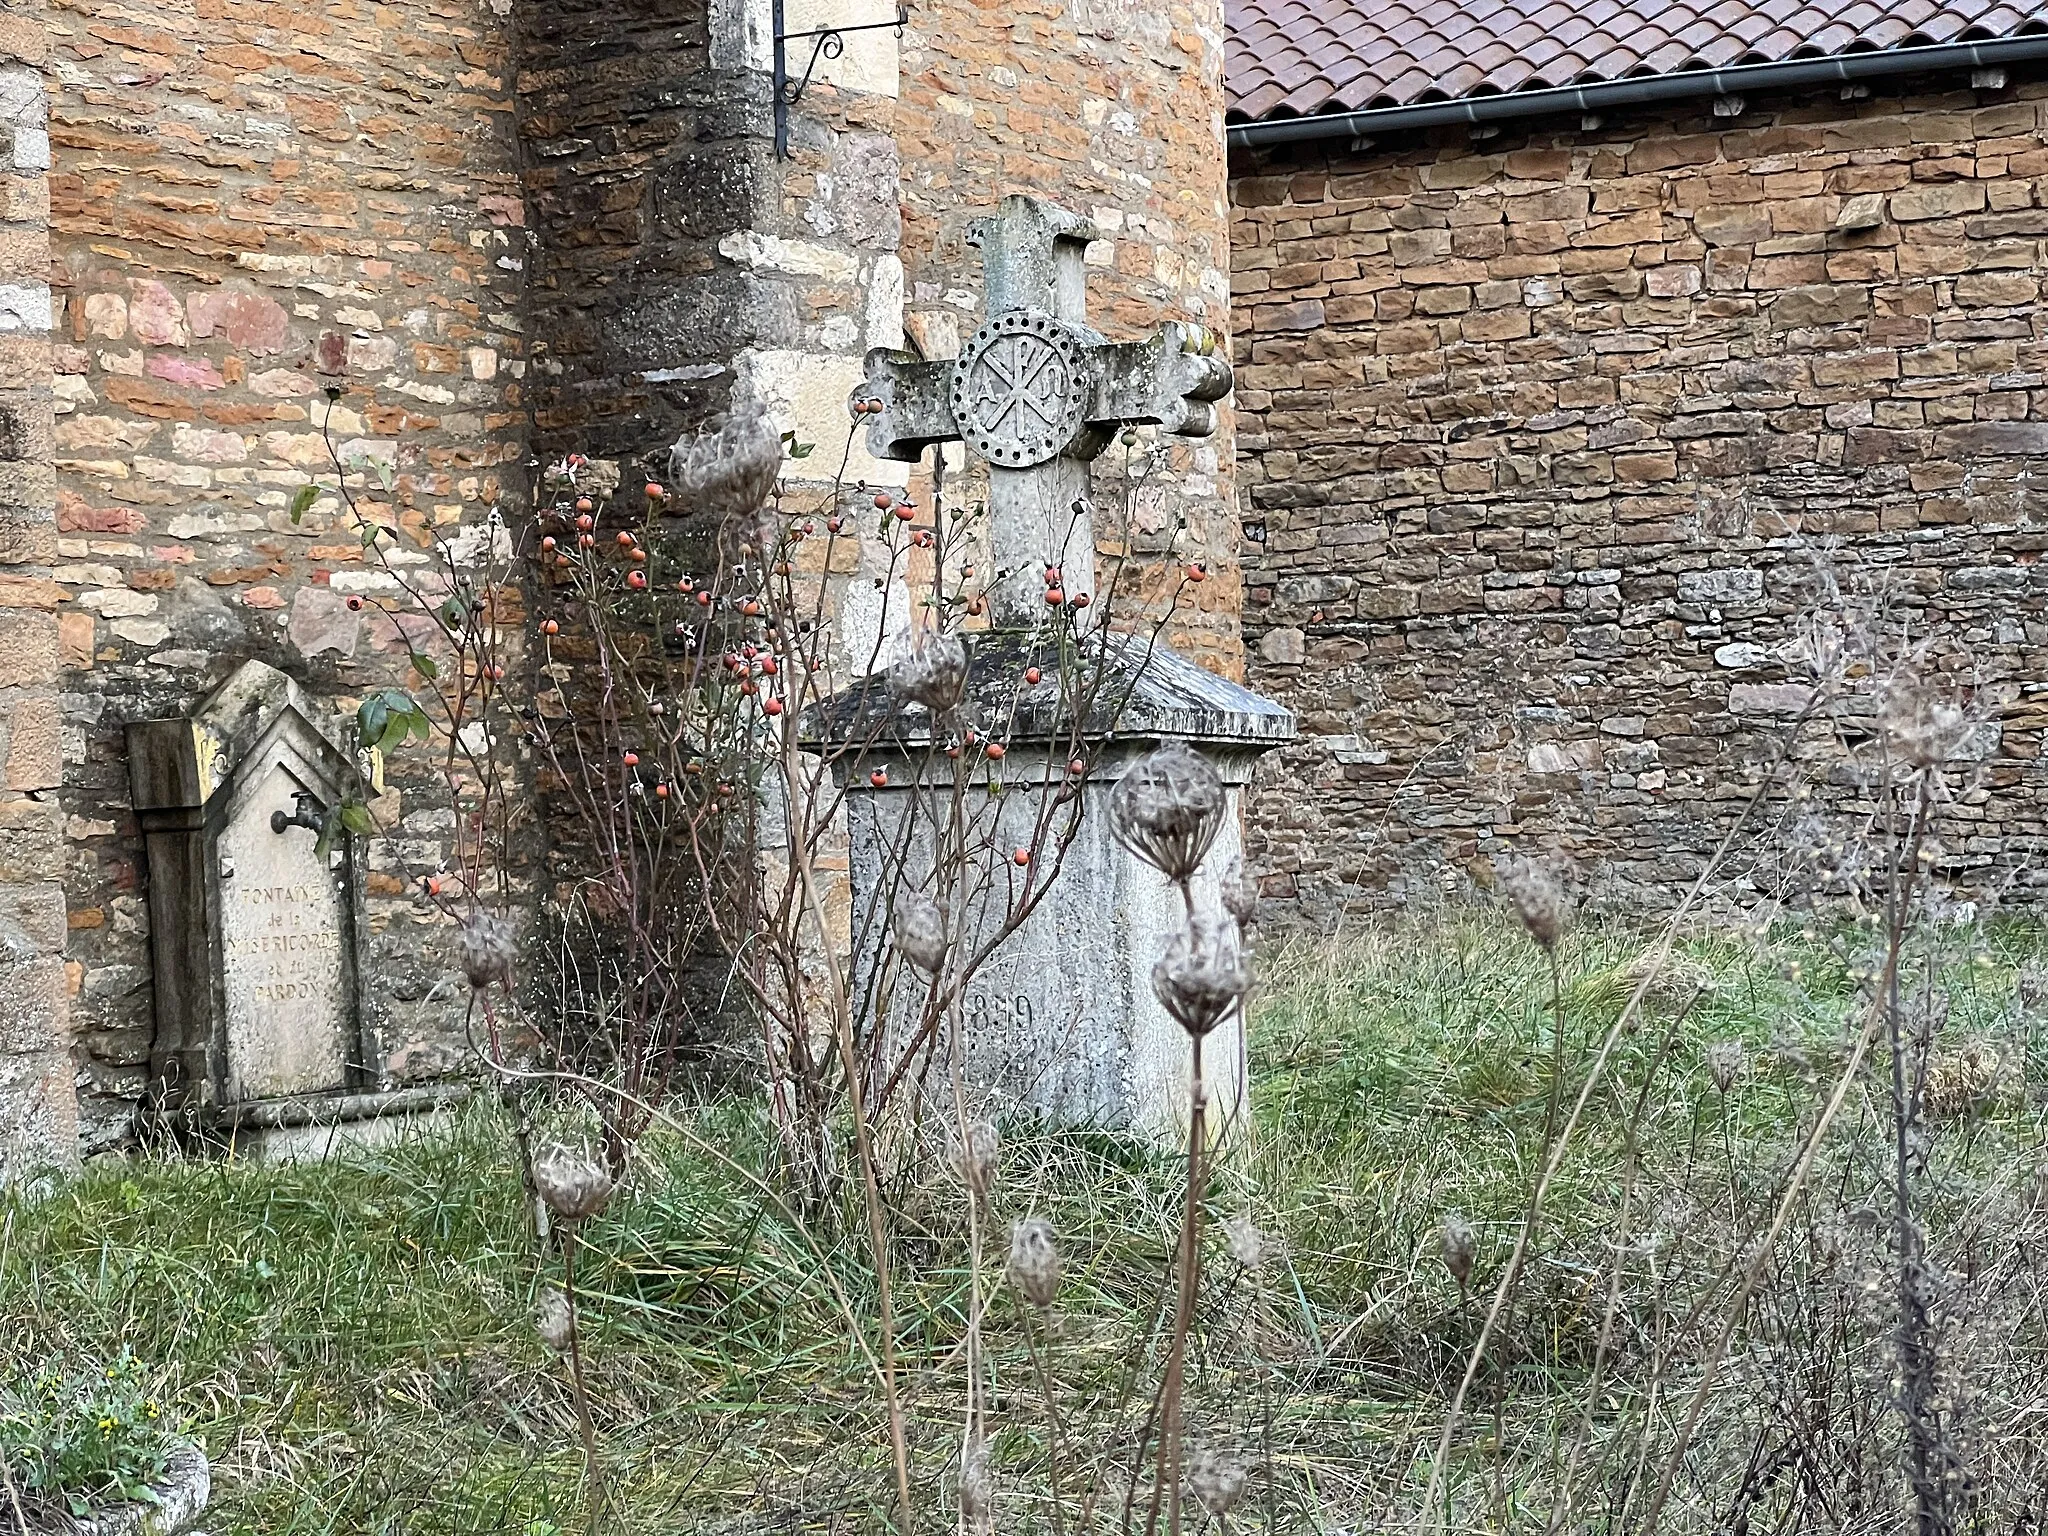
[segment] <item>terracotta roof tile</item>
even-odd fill
[[[1244,120],[1379,108],[1710,67],[1718,68],[1856,51],[2005,37],[2048,29],[2047,0],[1620,0],[1228,0],[1227,74],[1232,119]]]

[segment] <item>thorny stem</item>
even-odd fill
[[[805,840],[792,839],[791,856],[798,870],[804,900],[818,945],[828,959],[824,967],[830,986],[833,1032],[848,1087],[846,1095],[851,1114],[878,1290],[878,1315],[883,1375],[897,1493],[905,1536],[915,1530],[914,1506],[910,1489],[908,1448],[897,1368],[887,1228],[866,1109],[854,1048],[848,999],[840,967],[833,959],[828,919],[816,885],[810,849]],[[794,725],[784,728],[783,761],[785,792],[793,798],[800,790]]]

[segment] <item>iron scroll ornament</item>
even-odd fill
[[[777,159],[788,160],[788,109],[801,99],[820,59],[835,60],[844,54],[846,34],[891,28],[899,29],[908,23],[908,7],[899,5],[894,21],[821,28],[795,33],[785,33],[785,0],[772,0],[774,149]],[[814,44],[802,78],[793,82],[789,79],[786,44],[809,39]]]

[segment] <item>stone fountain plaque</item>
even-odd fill
[[[357,782],[355,764],[293,680],[261,662],[247,662],[188,719],[136,723],[129,728],[131,779],[148,858],[156,1012],[150,1068],[158,1104],[212,1124],[285,1124],[324,1117],[319,1104],[358,1095],[373,1081],[357,993],[358,892],[354,840],[339,830],[323,848],[320,826]]]

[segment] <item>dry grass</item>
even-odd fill
[[[77,1182],[0,1206],[0,1366],[130,1345],[153,1369],[220,1466],[211,1532],[527,1533],[578,1528],[580,1451],[562,1368],[535,1338],[529,1307],[555,1267],[533,1251],[502,1117],[479,1107],[450,1128],[342,1162],[297,1166],[99,1163]],[[1455,913],[1277,957],[1256,1019],[1256,1118],[1221,1161],[1210,1194],[1210,1261],[1191,1362],[1189,1420],[1213,1446],[1242,1448],[1264,1465],[1230,1525],[1296,1531],[1377,1529],[1415,1519],[1445,1405],[1540,1162],[1552,1043],[1547,965],[1505,919]],[[1759,1226],[1844,1047],[1858,939],[1789,932],[1692,939],[1621,1055],[1564,1167],[1499,1343],[1480,1372],[1450,1468],[1455,1529],[1627,1531],[1671,1443],[1673,1400],[1693,1390],[1701,1338],[1726,1315],[1727,1269]],[[767,1166],[772,1136],[749,1104],[679,1109],[680,1125],[651,1135],[627,1190],[582,1234],[591,1384],[604,1441],[610,1527],[620,1532],[888,1530],[893,1515],[886,1435],[868,1356],[875,1296],[854,1209],[807,1231],[743,1171]],[[1899,1528],[1897,1435],[1885,1390],[1882,1223],[1869,1220],[1889,1107],[1859,1087],[1834,1131],[1682,1467],[1664,1529],[1881,1531]],[[1946,932],[1933,956],[1949,1001],[1939,1046],[1941,1115],[1925,1153],[1929,1245],[1950,1280],[1943,1322],[1955,1445],[1980,1485],[1981,1529],[2010,1532],[2042,1484],[2043,1322],[2038,1289],[2048,1039],[2016,992],[2043,935],[2018,925]],[[1035,1211],[1056,1224],[1067,1264],[1050,1353],[1069,1458],[1062,1483],[1110,1485],[1158,1366],[1162,1279],[1178,1224],[1178,1159],[1110,1138],[1010,1130],[993,1199],[997,1221]],[[967,1293],[965,1197],[936,1169],[893,1187],[899,1323],[923,1526],[951,1530]],[[1046,1425],[1017,1307],[1003,1295],[985,1325],[999,1530],[1049,1530]],[[1645,935],[1601,926],[1566,940],[1566,1082],[1629,995]],[[1440,1220],[1455,1210],[1477,1229],[1474,1297],[1464,1299],[1437,1251]],[[1247,1215],[1265,1236],[1255,1270],[1232,1258],[1224,1221]],[[1743,1062],[1724,1095],[1708,1064],[1715,1044],[1741,1040]]]

